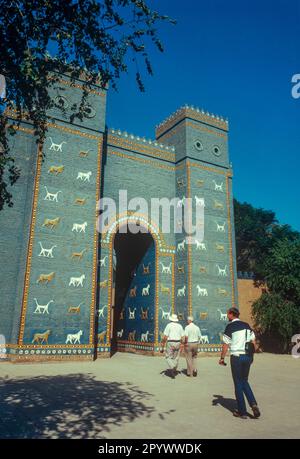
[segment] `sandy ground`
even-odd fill
[[[229,363],[226,368],[219,366],[217,357],[200,357],[198,363],[198,378],[189,378],[181,372],[174,381],[163,374],[166,364],[163,357],[149,357],[119,353],[112,358],[83,363],[18,364],[0,363],[0,388],[1,438],[68,438],[127,439],[136,438],[155,439],[255,438],[299,438],[300,410],[299,384],[300,378],[300,360],[287,355],[258,354],[251,369],[250,381],[262,413],[261,418],[243,420],[232,417],[232,410],[236,407]],[[181,357],[179,370],[185,369],[185,360]]]

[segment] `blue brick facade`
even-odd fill
[[[73,102],[80,101],[82,82],[72,85],[65,76],[53,90],[53,98],[65,106],[65,117],[58,108],[51,111],[47,137],[41,149],[43,156],[37,154],[38,149],[29,124],[23,124],[12,142],[12,150],[22,171],[21,180],[13,187],[14,207],[1,212],[1,252],[7,263],[1,267],[1,280],[0,333],[6,337],[6,355],[14,360],[91,359],[97,356],[109,356],[114,342],[117,350],[156,354],[169,314],[176,311],[184,326],[188,314],[193,314],[204,335],[201,350],[216,352],[220,347],[226,309],[237,302],[235,250],[232,193],[232,176],[227,147],[228,126],[226,121],[185,106],[156,128],[156,140],[149,141],[124,132],[105,129],[106,92],[95,86],[86,100],[86,117],[71,124],[68,120]],[[99,213],[96,205],[100,197],[108,197],[119,203],[119,190],[126,190],[128,202],[138,196],[143,197],[150,208],[152,198],[182,199],[191,198],[193,211],[204,202],[204,238],[187,245],[186,235],[173,232],[180,219],[170,211],[170,232],[166,232],[154,214],[149,216],[146,209],[124,213],[120,208],[104,234],[98,234]],[[138,261],[120,307],[116,296],[118,269],[114,251],[116,234],[121,226],[137,223],[150,233],[152,240]]]

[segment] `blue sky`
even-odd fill
[[[118,92],[108,91],[107,122],[109,127],[119,128],[128,132],[153,138],[156,125],[185,103],[203,108],[213,113],[228,117],[230,125],[229,142],[229,152],[234,171],[234,196],[239,200],[248,202],[255,206],[275,211],[280,223],[286,223],[300,231],[299,197],[300,183],[299,177],[300,163],[300,99],[292,99],[291,92],[293,75],[300,72],[300,0],[241,0],[184,0],[161,0],[148,2],[162,13],[177,19],[177,26],[165,25],[159,31],[166,51],[162,54],[153,48],[150,54],[155,76],[144,78],[146,93],[140,93],[135,83],[133,66],[128,75],[123,75],[118,85]]]

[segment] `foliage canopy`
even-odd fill
[[[14,109],[18,123],[26,115],[33,124],[38,139],[41,143],[45,137],[47,117],[46,113],[53,103],[49,95],[49,88],[56,83],[55,72],[66,73],[73,79],[77,78],[85,71],[85,81],[82,102],[73,108],[73,118],[83,116],[82,110],[87,89],[100,78],[103,88],[109,82],[115,89],[117,80],[123,72],[127,72],[129,64],[133,63],[138,86],[143,92],[144,88],[139,65],[138,56],[149,74],[153,74],[149,56],[149,47],[152,43],[156,49],[163,52],[163,46],[158,36],[157,27],[163,22],[176,22],[169,18],[151,9],[146,1],[139,0],[0,0],[0,72],[6,79],[7,89],[6,100],[0,100],[0,151],[1,155],[0,166],[0,211],[5,204],[12,206],[12,197],[7,183],[13,184],[21,172],[15,167],[13,158],[9,151],[7,124],[8,119],[3,108]],[[11,135],[16,131],[10,130]]]

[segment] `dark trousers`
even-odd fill
[[[253,357],[247,355],[233,356],[232,354],[231,359],[231,370],[235,388],[235,392],[238,408],[239,413],[242,415],[246,415],[246,406],[244,397],[244,393],[250,406],[257,404],[253,393],[248,381],[250,367],[253,361]]]

